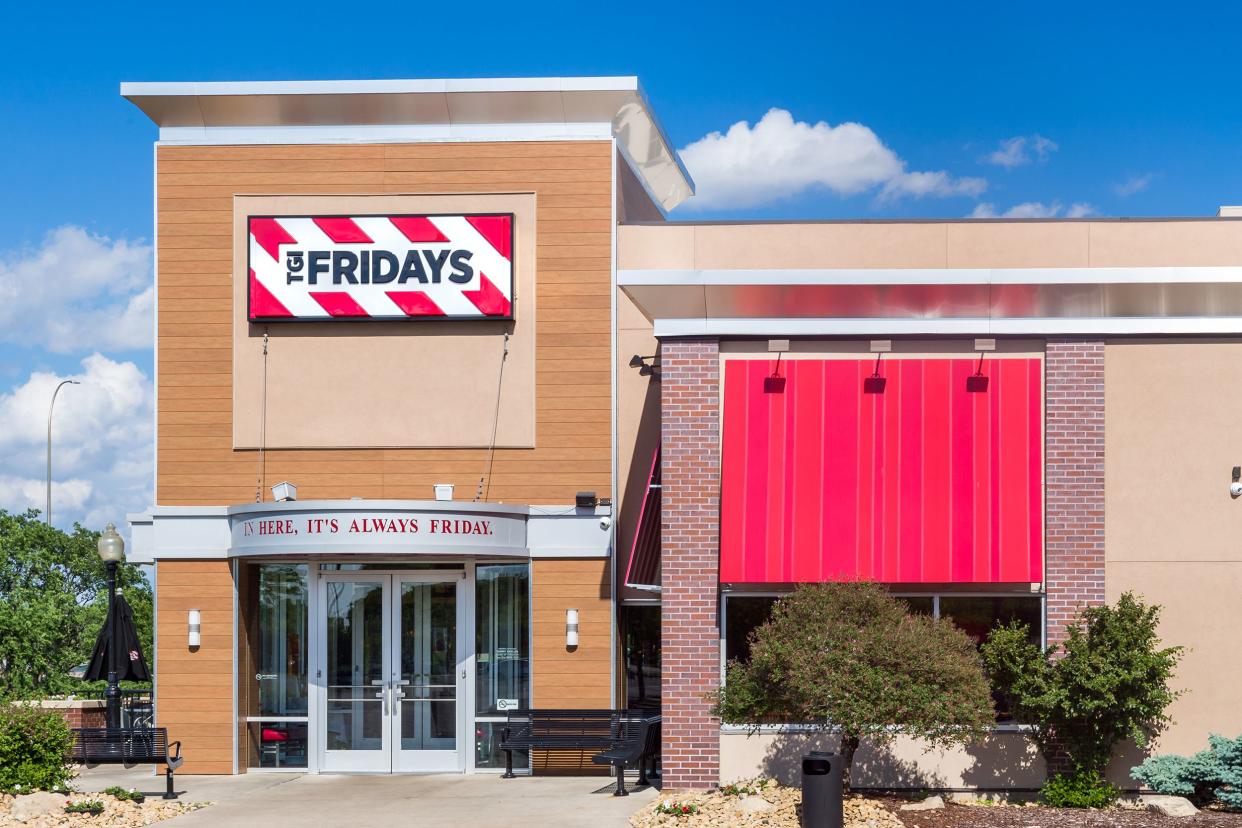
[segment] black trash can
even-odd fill
[[[802,828],[843,828],[843,795],[842,782],[843,762],[840,754],[814,751],[802,758]]]

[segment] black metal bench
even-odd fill
[[[506,726],[502,729],[500,747],[506,754],[504,778],[513,778],[512,751],[517,750],[585,750],[598,751],[608,749],[614,742],[617,722],[626,714],[621,711],[606,709],[521,709],[509,711]]]
[[[166,789],[163,799],[176,799],[173,774],[183,763],[180,741],[169,743],[166,728],[76,728],[72,729],[73,741],[69,757],[73,762],[86,765],[109,764],[122,764],[126,766],[148,763],[165,765]]]
[[[628,765],[637,764],[639,771],[638,786],[649,785],[647,774],[647,760],[651,759],[653,776],[655,771],[655,758],[659,755],[662,717],[657,715],[639,719],[622,718],[617,722],[614,743],[609,749],[598,754],[591,759],[594,764],[611,765],[616,769],[617,787],[614,796],[628,796],[624,783],[624,770]]]

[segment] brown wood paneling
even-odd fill
[[[602,497],[610,496],[610,286],[613,158],[610,142],[500,142],[492,143],[197,147],[160,146],[157,157],[159,248],[159,449],[157,503],[173,505],[211,505],[253,501],[258,463],[254,452],[232,450],[231,338],[232,198],[238,194],[536,192],[536,448],[496,450],[488,493],[489,499],[511,502],[569,503],[578,490],[593,489]],[[446,450],[388,449],[362,457],[352,450],[266,451],[265,485],[282,476],[295,479],[304,498],[427,498],[433,482],[454,482],[460,494],[473,494],[485,465],[478,449]]]
[[[232,688],[234,684],[233,581],[229,560],[180,561],[162,560],[156,566],[157,626],[156,679],[158,725],[169,728],[170,739],[181,740],[185,761],[182,773],[231,773],[233,769],[233,736],[234,720]],[[202,615],[202,644],[192,651],[187,645],[187,610],[198,609]]]

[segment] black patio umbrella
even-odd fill
[[[117,681],[151,681],[151,676],[146,663],[135,627],[132,610],[119,590],[112,604],[112,610],[115,615],[115,635],[110,642],[107,618],[97,638],[88,667],[83,678],[89,681],[108,679],[110,669],[117,671]],[[111,645],[113,640],[117,643],[114,653]]]

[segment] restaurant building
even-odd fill
[[[952,618],[974,636],[1011,617],[1027,621],[1038,640],[1053,644],[1078,609],[1132,590],[1164,606],[1163,637],[1191,648],[1178,674],[1179,698],[1162,750],[1197,751],[1210,733],[1242,731],[1234,703],[1242,509],[1229,495],[1242,454],[1233,420],[1242,400],[1242,224],[1236,218],[803,222],[670,222],[667,213],[693,194],[693,185],[634,78],[234,83],[124,83],[122,93],[160,127],[155,149],[157,447],[155,505],[131,519],[136,560],[155,563],[157,721],[183,743],[187,772],[488,772],[504,765],[497,738],[508,709],[658,706],[664,716],[662,763],[667,788],[702,787],[757,773],[788,775],[803,748],[831,740],[789,724],[754,733],[712,719],[706,697],[776,598],[804,582],[863,578],[885,583],[915,610]],[[942,754],[902,741],[884,755],[860,753],[860,784],[890,787],[1005,788],[1038,786],[1044,770],[1018,724],[1002,724],[984,746]],[[586,770],[584,756],[534,755],[534,770]]]

